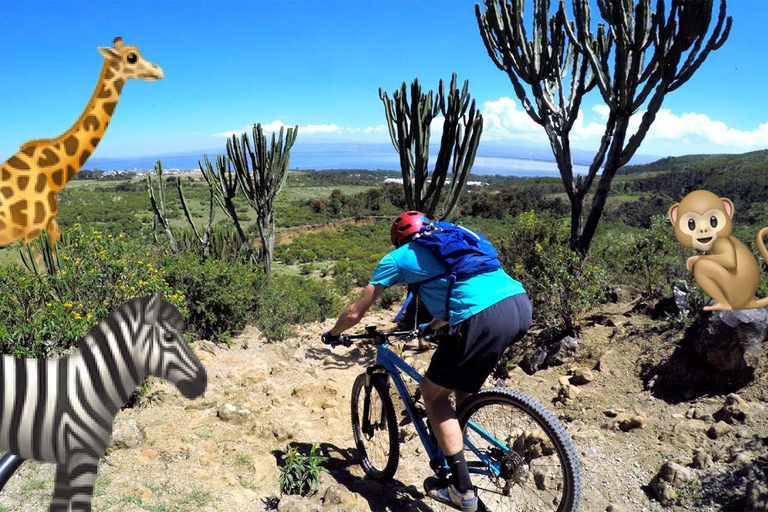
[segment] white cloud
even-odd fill
[[[502,97],[495,101],[486,101],[482,110],[484,125],[482,138],[488,140],[518,140],[539,143],[545,143],[547,139],[543,128],[532,120],[522,107],[518,107],[518,102],[508,97]]]
[[[648,154],[664,154],[677,155],[701,152],[733,153],[768,148],[768,121],[753,130],[741,130],[727,126],[724,122],[711,119],[707,114],[695,113],[675,114],[669,109],[662,109],[658,113],[639,151]],[[527,141],[537,143],[547,143],[547,138],[543,128],[532,121],[516,100],[506,97],[493,101],[486,101],[482,112],[485,120],[483,138],[487,140]],[[582,149],[596,148],[603,134],[609,110],[605,104],[597,104],[588,109],[587,113],[580,111],[571,133],[571,140],[575,147]],[[636,132],[644,112],[639,112],[630,119],[629,135]]]
[[[320,124],[298,125],[298,132],[301,137],[310,136],[328,136],[340,139],[351,136],[362,136],[373,139],[383,134],[389,134],[386,125],[382,124],[376,126],[360,127],[342,127],[334,123],[329,124]],[[251,133],[253,125],[249,125],[242,128],[238,129],[224,131],[212,134],[211,137],[224,137],[228,138],[234,135],[240,135],[243,133]],[[264,133],[277,133],[283,125],[286,129],[296,125],[289,125],[277,120],[262,125]]]
[[[727,126],[724,122],[711,119],[706,114],[690,113],[675,115],[668,109],[661,109],[657,115],[655,121],[648,132],[647,140],[674,141],[686,146],[710,147],[710,152],[717,152],[744,151],[768,148],[768,123],[764,123],[753,130],[741,130]]]

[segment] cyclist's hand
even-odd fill
[[[436,331],[429,327],[429,323],[423,323],[418,326],[417,336],[420,338],[426,339],[427,338],[435,333],[435,332]]]

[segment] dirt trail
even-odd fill
[[[332,325],[333,320],[301,327],[300,334],[282,343],[267,343],[256,329],[250,328],[234,340],[232,349],[198,342],[196,350],[208,370],[209,386],[205,396],[193,401],[184,400],[172,385],[155,380],[145,405],[118,413],[116,435],[126,447],[113,449],[102,462],[94,502],[95,511],[262,511],[269,499],[279,496],[279,461],[289,443],[301,446],[316,444],[328,459],[318,494],[311,498],[283,497],[279,510],[396,511],[447,511],[424,497],[421,482],[430,474],[425,455],[411,428],[404,426],[402,455],[394,483],[383,486],[366,480],[356,463],[349,417],[349,399],[353,380],[371,359],[371,349],[357,347],[329,349],[319,342],[320,334]],[[713,441],[706,433],[715,422],[710,416],[724,404],[723,395],[673,403],[656,398],[644,389],[639,374],[642,363],[661,359],[677,342],[637,327],[648,319],[625,316],[629,305],[609,306],[580,337],[582,345],[573,361],[529,376],[516,368],[506,383],[534,396],[562,418],[578,449],[583,473],[583,512],[603,512],[612,504],[614,511],[661,511],[648,484],[667,459],[690,465],[695,449],[704,449],[714,460],[707,470],[691,470],[696,481],[680,489],[681,499],[695,498],[699,482],[710,482],[721,471],[731,474],[763,454],[764,449],[741,450],[751,438],[768,436],[768,423],[762,392],[765,372],[761,372],[756,383],[739,393],[749,402],[748,421]],[[0,496],[0,511],[45,511],[53,485],[53,466],[28,462],[20,469]],[[578,395],[566,403],[556,400],[561,391],[560,379],[579,369],[590,369],[592,381],[578,387]],[[394,311],[369,313],[365,323],[388,327]],[[406,350],[409,360],[419,369],[425,368],[429,355]],[[618,427],[622,418],[636,418],[641,426],[624,431]],[[722,453],[747,453],[740,462]],[[717,506],[698,505],[695,510],[722,510]],[[682,505],[665,510],[691,510]]]

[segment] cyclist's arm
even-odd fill
[[[358,323],[364,316],[370,307],[379,297],[386,288],[383,284],[369,284],[364,289],[359,299],[347,307],[341,314],[333,328],[329,331],[331,335],[337,336]]]
[[[437,330],[448,324],[448,322],[437,318],[433,318],[428,324],[429,328],[433,330]]]

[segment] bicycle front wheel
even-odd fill
[[[396,472],[399,460],[399,444],[397,420],[393,404],[389,392],[387,375],[375,374],[370,376],[369,385],[366,386],[367,375],[363,373],[356,378],[352,391],[351,415],[354,438],[364,472],[372,479],[382,482],[391,479]]]
[[[478,392],[463,403],[459,412],[459,422],[465,437],[465,455],[478,496],[487,511],[577,511],[580,500],[581,482],[578,458],[574,446],[562,425],[549,410],[532,398],[518,391],[507,388],[493,388]]]

